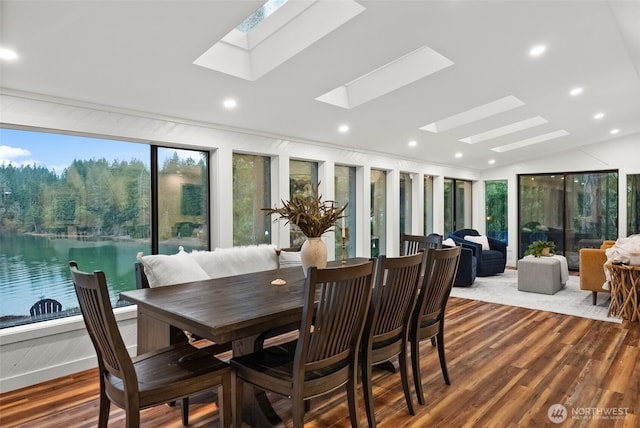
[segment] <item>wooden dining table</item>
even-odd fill
[[[303,311],[305,278],[303,269],[299,266],[292,267],[154,288],[137,289],[120,293],[120,298],[137,305],[137,349],[139,354],[161,348],[173,342],[176,329],[184,330],[219,344],[232,343],[232,356],[243,355],[260,349],[265,336],[294,330],[299,327]],[[264,392],[246,388],[242,415],[246,422],[255,427],[264,426],[283,426],[282,421],[273,410]],[[272,285],[273,279],[285,279],[286,285]],[[347,264],[364,262],[366,258],[348,259]],[[341,266],[339,262],[330,262],[328,266]]]

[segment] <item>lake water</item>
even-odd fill
[[[68,262],[74,260],[78,263],[80,270],[89,272],[100,270],[104,271],[107,279],[112,305],[117,304],[119,292],[136,288],[134,268],[137,253],[141,251],[145,254],[150,254],[150,243],[146,241],[114,241],[110,240],[96,241],[61,238],[54,238],[26,235],[4,236],[0,235],[0,317],[9,316],[29,316],[29,311],[32,305],[42,298],[51,298],[61,302],[63,310],[77,308],[78,304],[70,275]]]

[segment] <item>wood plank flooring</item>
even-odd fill
[[[548,427],[555,426],[578,427],[640,427],[640,323],[611,323],[451,297],[448,307],[445,340],[451,386],[445,384],[440,370],[436,349],[427,341],[421,345],[423,379],[427,406],[416,405],[416,416],[410,416],[407,411],[398,375],[374,369],[375,408],[379,427]],[[72,428],[97,426],[98,383],[96,370],[91,370],[0,395],[0,427],[25,427]],[[342,390],[327,397],[314,400],[306,419],[306,427],[350,427],[345,394]],[[190,421],[193,427],[218,426],[214,392],[192,398]],[[142,425],[149,427],[180,427],[180,409],[175,407],[161,406],[142,411]],[[272,396],[273,405],[289,427],[290,423],[290,406],[288,400]],[[563,404],[568,416],[563,424],[554,424],[547,414],[553,404]],[[112,405],[109,427],[124,427],[124,412]],[[364,407],[360,396],[360,425],[366,426]]]

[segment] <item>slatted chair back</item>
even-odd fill
[[[442,236],[438,234],[430,234],[426,236],[405,234],[402,232],[400,240],[400,255],[409,255],[414,254],[421,250],[425,250],[433,248],[442,248]]]
[[[323,377],[322,384],[335,384],[335,388],[344,384],[348,381],[348,368],[357,362],[360,342],[366,315],[369,309],[374,277],[375,261],[371,261],[359,265],[325,269],[311,268],[306,282],[304,310],[294,365],[294,385],[304,386],[305,373],[333,368],[328,379]],[[315,395],[305,386],[304,396],[309,397]]]
[[[126,383],[132,394],[137,394],[137,376],[131,359],[127,351],[126,346],[120,334],[111,306],[106,279],[103,271],[91,273],[81,272],[78,267],[76,262],[70,262],[70,268],[73,281],[81,311],[90,337],[96,350],[101,373],[107,372]]]
[[[400,365],[401,379],[406,401],[410,414],[415,414],[409,388],[406,351],[408,343],[409,322],[414,306],[421,279],[421,274],[425,260],[424,250],[420,250],[415,254],[397,257],[380,256],[377,261],[376,278],[372,298],[372,302],[367,318],[363,334],[362,347],[362,355],[363,387],[369,427],[375,427],[376,423],[373,403],[372,382],[372,366],[390,361],[399,355],[398,361]]]
[[[428,250],[423,281],[412,316],[410,338],[414,381],[419,403],[424,405],[424,400],[419,363],[419,341],[432,338],[432,343],[437,342],[441,367],[446,384],[450,384],[444,352],[444,321],[446,306],[457,272],[461,247],[457,246],[445,248]]]
[[[34,316],[57,313],[62,311],[62,304],[56,300],[47,298],[48,299],[42,299],[31,306],[30,310],[30,314],[32,317]]]

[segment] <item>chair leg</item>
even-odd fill
[[[220,427],[227,428],[231,427],[232,408],[231,391],[231,380],[230,376],[222,376],[222,385],[218,387],[218,398],[219,420]],[[241,422],[240,420],[240,424],[234,426],[241,427]]]
[[[414,384],[418,401],[420,405],[424,405],[425,403],[422,386],[420,366],[419,359],[419,339],[414,336],[411,342],[411,351],[412,369],[414,381]]]
[[[129,408],[125,410],[126,414],[126,428],[139,428],[140,426],[140,409],[136,407],[137,408]]]
[[[352,427],[359,427],[357,401],[357,366],[352,371],[351,377],[347,383],[347,394],[349,411],[351,423]]]
[[[436,338],[434,337],[431,338],[431,343],[433,347],[436,347]]]
[[[596,291],[592,291],[592,304],[595,305],[596,305],[597,301],[597,293]]]
[[[111,403],[104,390],[101,388],[100,394],[99,411],[98,428],[107,428],[108,424],[110,409],[110,405]]]
[[[181,411],[182,415],[182,422],[183,426],[187,426],[189,423],[189,399],[190,398],[186,397],[182,399],[182,407]]]
[[[242,418],[243,396],[243,381],[239,379],[234,371],[232,371],[233,380],[232,384],[233,384],[234,391],[232,405],[232,410],[233,426],[238,428],[242,426]]]
[[[305,404],[305,400],[298,398],[292,397],[292,410],[293,428],[304,428]]]
[[[372,370],[370,361],[365,350],[361,363],[362,369],[362,384],[363,394],[369,428],[376,428],[376,423],[374,407],[374,399],[372,391]]]
[[[415,415],[415,412],[412,399],[410,392],[409,380],[408,375],[408,369],[406,349],[406,345],[405,345],[399,356],[400,372],[405,398],[410,415]]]
[[[450,385],[449,377],[446,365],[446,360],[445,355],[443,326],[441,322],[441,327],[438,333],[437,338],[437,344],[440,363],[445,382],[448,385]]]

